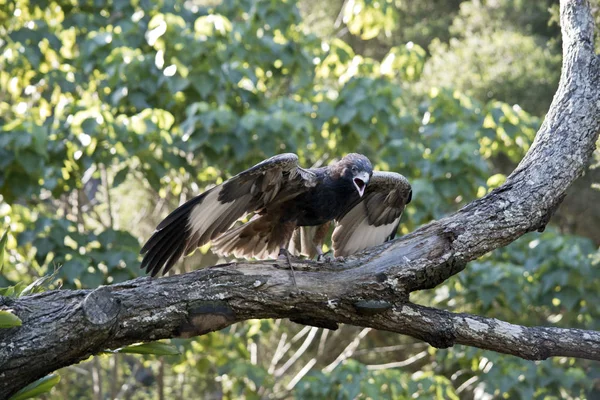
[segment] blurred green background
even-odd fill
[[[281,152],[296,152],[304,166],[322,165],[350,151],[366,154],[380,170],[398,171],[410,179],[415,195],[402,220],[401,234],[454,211],[502,183],[527,150],[549,106],[560,76],[561,46],[556,1],[312,0],[287,1],[61,0],[0,0],[0,228],[9,232],[0,280],[3,295],[17,296],[45,288],[92,288],[140,276],[138,250],[159,221],[181,202],[265,158]],[[169,341],[177,355],[104,354],[57,372],[62,380],[43,399],[256,399],[260,398],[349,399],[411,398],[464,399],[600,399],[600,370],[597,363],[561,357],[537,363],[462,346],[440,351],[406,336],[348,326],[333,332],[283,321],[255,320],[195,339]],[[600,213],[599,170],[592,169],[570,189],[567,199],[544,233],[533,233],[468,265],[467,269],[434,290],[412,294],[412,301],[458,312],[476,313],[518,324],[600,329]],[[175,267],[177,273],[220,262],[207,246]],[[25,286],[48,274],[53,276],[34,288]]]

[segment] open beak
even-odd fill
[[[359,174],[353,179],[353,182],[358,192],[360,197],[362,197],[366,188],[366,186],[369,180],[369,175],[365,172],[363,172]]]

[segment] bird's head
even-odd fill
[[[362,197],[373,173],[373,169],[371,163],[368,158],[363,155],[354,153],[350,153],[343,158],[340,162],[342,169],[342,177],[347,180],[350,180],[356,189],[360,197]]]

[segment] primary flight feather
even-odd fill
[[[321,248],[331,222],[335,220],[336,226],[332,237],[334,256],[346,256],[392,239],[395,235],[404,208],[411,200],[412,193],[410,184],[404,176],[390,172],[373,172],[371,163],[365,156],[353,153],[326,167],[306,169],[299,167],[296,154],[287,153],[272,157],[237,175],[181,205],[163,220],[141,250],[144,257],[141,266],[154,276],[160,272],[165,273],[183,256],[212,240],[212,250],[218,254],[249,258],[274,258],[282,252],[312,257],[323,254]],[[239,226],[233,226],[237,220],[251,213],[255,214],[249,221]]]

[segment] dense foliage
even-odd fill
[[[530,146],[558,80],[560,54],[558,30],[547,2],[508,2],[453,1],[444,3],[361,0],[332,2],[256,0],[190,1],[158,0],[115,0],[111,4],[90,0],[0,0],[0,222],[8,232],[5,255],[0,249],[0,293],[15,296],[49,288],[91,288],[140,276],[138,248],[162,217],[180,202],[267,157],[285,150],[298,153],[304,166],[320,165],[351,151],[365,153],[380,169],[401,172],[411,180],[414,195],[401,224],[401,234],[453,211],[499,185]],[[102,355],[58,372],[62,378],[47,398],[181,398],[335,398],[484,398],[488,396],[518,398],[593,398],[600,383],[600,369],[591,362],[563,358],[537,363],[461,346],[441,351],[398,335],[346,326],[335,332],[296,325],[285,321],[249,321],[197,339],[169,341],[174,346]],[[598,237],[580,237],[567,226],[553,226],[542,234],[534,233],[469,265],[465,271],[434,290],[413,294],[413,300],[459,312],[472,312],[521,324],[600,329]],[[179,272],[218,262],[207,246],[178,266]]]

